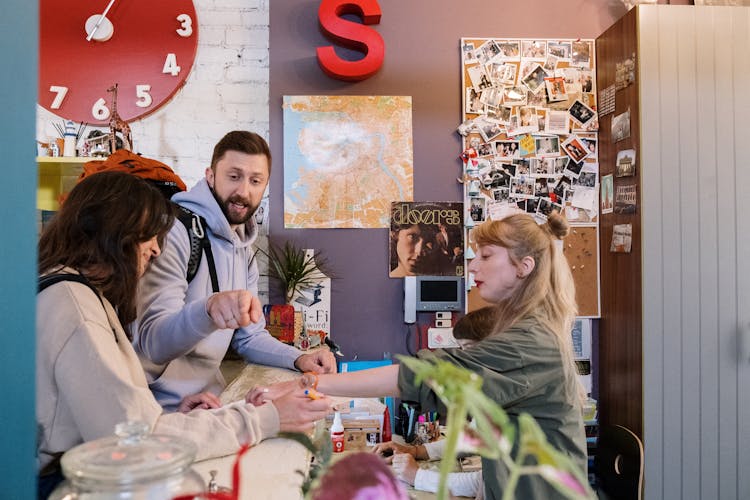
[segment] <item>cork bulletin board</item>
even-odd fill
[[[490,220],[497,220],[514,211],[525,211],[542,223],[553,210],[563,213],[571,224],[571,233],[562,244],[575,281],[579,317],[598,317],[600,312],[599,287],[598,217],[599,200],[598,127],[595,50],[594,40],[570,39],[554,39],[461,38],[463,120],[457,131],[463,136],[464,191],[465,219],[470,219],[468,226]],[[467,310],[473,310],[486,304],[471,287],[467,292]],[[472,244],[467,234],[467,245]]]

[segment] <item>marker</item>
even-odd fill
[[[304,394],[309,398],[313,400],[316,400],[320,398],[320,396],[318,392],[313,389],[305,389]]]

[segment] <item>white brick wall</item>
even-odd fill
[[[210,161],[213,146],[226,132],[236,129],[252,130],[268,138],[269,124],[269,64],[268,57],[269,35],[269,0],[194,0],[198,18],[199,42],[195,64],[185,84],[168,103],[151,115],[130,123],[136,150],[144,155],[168,163],[191,186],[201,178]],[[38,106],[38,138],[42,139],[55,134],[51,124],[62,120]]]
[[[255,131],[267,139],[269,134],[269,0],[193,0],[197,12],[199,31],[196,61],[185,84],[166,105],[149,116],[130,123],[136,151],[170,165],[190,187],[203,177],[205,168],[209,165],[214,144],[228,131],[238,129]],[[46,136],[57,135],[51,123],[63,120],[37,105],[37,138],[46,141]],[[260,290],[267,291],[267,280],[261,279]],[[259,246],[267,249],[267,239],[262,237]],[[261,292],[261,300],[267,303],[267,293]],[[261,269],[267,267],[261,263]]]

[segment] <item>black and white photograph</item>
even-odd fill
[[[637,196],[636,185],[632,184],[633,185],[616,185],[614,205],[614,213],[621,214],[632,214],[636,213]]]
[[[636,153],[634,149],[623,150],[618,151],[616,159],[616,168],[615,173],[616,177],[625,177],[634,176],[636,172]]]
[[[520,156],[519,149],[518,141],[510,140],[495,141],[495,147],[496,155],[503,158],[512,158]]]
[[[561,59],[569,60],[571,57],[572,49],[571,42],[547,42],[547,54],[555,56]]]
[[[574,162],[582,162],[590,153],[588,149],[587,149],[576,135],[571,135],[562,143],[561,148]]]
[[[513,108],[505,106],[500,106],[496,108],[490,108],[486,110],[485,119],[488,121],[504,125],[508,124],[513,111]]]
[[[481,181],[484,188],[488,190],[504,187],[508,187],[510,182],[510,178],[501,168],[493,168],[482,175]]]
[[[583,167],[583,162],[578,163],[574,161],[569,161],[566,166],[563,172],[563,175],[573,179],[577,179]]]
[[[515,176],[525,176],[529,175],[530,171],[530,163],[529,159],[523,158],[519,158],[511,160],[513,165],[515,165],[516,169]]]
[[[498,123],[490,122],[492,121],[485,120],[483,116],[480,116],[475,122],[475,126],[476,126],[485,142],[487,142],[491,140],[498,135],[504,131],[503,126]]]
[[[527,175],[515,177],[511,180],[510,191],[510,196],[514,197],[517,199],[531,199],[535,197],[535,179]]]
[[[557,198],[558,198],[558,202],[564,201],[566,198],[566,192],[570,190],[572,185],[571,177],[564,176],[560,177],[555,185],[553,191]]]
[[[509,188],[501,188],[503,187],[492,190],[493,197],[495,202],[500,203],[507,203],[509,199]]]
[[[470,201],[469,210],[469,215],[474,222],[484,222],[486,215],[486,199],[482,196],[478,196],[476,197],[471,197],[469,201]]]
[[[559,58],[553,55],[548,55],[545,60],[543,67],[549,74],[554,74],[554,72],[557,68]]]
[[[541,157],[554,156],[559,156],[560,154],[559,136],[535,136],[536,150],[537,156]]]
[[[523,58],[544,61],[546,56],[547,49],[547,45],[546,41],[528,40],[521,40],[521,53]]]
[[[562,213],[563,209],[562,205],[554,202],[547,198],[541,198],[538,203],[537,208],[537,215],[544,220],[554,211]]]
[[[476,65],[467,67],[467,72],[472,85],[477,92],[482,92],[480,91],[486,88],[491,87],[491,82],[484,69],[482,65]]]
[[[481,157],[490,156],[494,154],[491,144],[487,143],[482,143],[475,149],[477,149],[477,153],[479,157]]]
[[[578,66],[582,66],[589,67],[593,50],[592,49],[592,43],[589,41],[572,41],[572,47],[571,64]]]
[[[544,159],[547,161],[554,160],[554,173],[556,177],[562,175],[569,162],[571,161],[569,157],[565,156],[558,157],[549,159]]]
[[[514,60],[518,60],[520,57],[520,45],[519,41],[498,41],[497,45],[499,52],[499,58],[503,59]]]
[[[466,107],[465,112],[471,114],[479,114],[483,110],[483,106],[480,101],[480,97],[479,93],[475,90],[473,86],[466,87]]]
[[[594,118],[596,114],[594,110],[590,108],[580,100],[576,100],[569,109],[569,112],[572,118],[582,126],[584,126]]]
[[[540,64],[536,64],[527,74],[523,76],[522,81],[528,88],[528,89],[534,93],[538,93],[540,90],[544,89],[545,78],[548,76],[544,69]]]
[[[595,85],[593,72],[590,70],[581,70],[579,76],[579,82],[581,86],[581,91],[584,93],[590,93],[595,91]]]
[[[475,63],[477,60],[475,54],[475,46],[473,42],[463,42],[462,46],[463,60],[464,64]]]
[[[591,188],[593,188],[596,186],[597,172],[584,172],[583,169],[580,173],[578,178],[574,181],[574,185]]]
[[[550,194],[550,182],[548,178],[544,177],[535,177],[535,194],[537,197],[548,198]]]
[[[499,107],[502,101],[503,97],[501,89],[495,86],[491,86],[483,89],[480,96],[480,102],[485,105],[490,107],[495,108]]]
[[[626,138],[630,137],[630,109],[618,115],[614,115],[611,122],[611,138],[612,142],[618,142]]]

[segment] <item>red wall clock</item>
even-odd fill
[[[115,84],[119,84],[117,110],[122,120],[129,121],[147,115],[166,103],[185,82],[193,65],[197,48],[198,26],[195,8],[191,0],[39,0],[40,29],[40,59],[38,99],[40,105],[55,114],[77,122],[106,124],[110,116],[112,95],[106,91]]]

